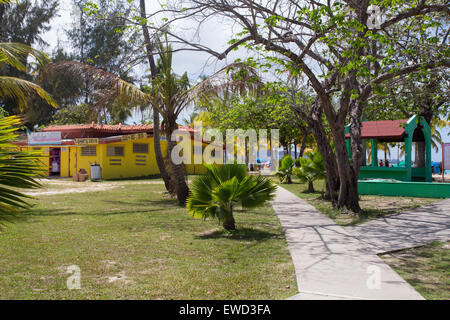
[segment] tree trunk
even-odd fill
[[[305,134],[302,140],[301,145],[299,152],[299,158],[302,158],[304,154],[306,147],[307,135]]]
[[[172,149],[173,150],[177,143],[176,141],[171,141],[171,137],[173,130],[169,130],[167,133],[168,146],[167,153],[169,158],[170,168],[169,174],[174,185],[177,198],[180,204],[185,205],[189,194],[189,188],[186,182],[185,178],[185,174],[183,170],[182,165],[175,165],[171,160]]]
[[[333,135],[334,139],[336,156],[340,182],[340,189],[337,207],[341,208],[345,207],[349,210],[358,213],[362,211],[359,205],[358,184],[358,176],[360,163],[355,163],[358,173],[354,172],[354,167],[350,165],[345,136],[345,130],[343,125],[336,125]]]
[[[330,200],[331,198],[331,191],[328,183],[325,178],[325,190],[324,199],[326,200]]]
[[[160,140],[160,134],[159,123],[160,121],[159,116],[159,112],[154,107],[153,111],[154,135],[154,149],[156,161],[162,178],[164,182],[167,191],[172,195],[176,195],[175,185],[170,176],[166,168],[165,162],[162,154]]]
[[[361,135],[361,125],[362,113],[364,108],[361,104],[365,102],[353,102],[350,106],[350,143],[352,154],[351,161],[350,159],[346,145],[344,124],[338,128],[342,131],[336,135],[344,139],[338,139],[342,147],[338,149],[341,151],[339,156],[342,161],[341,167],[338,169],[343,171],[342,176],[345,176],[345,185],[342,189],[347,193],[339,196],[345,197],[341,199],[339,205],[344,206],[348,209],[356,213],[360,213],[362,211],[359,203],[358,182],[360,173],[360,169],[363,163],[363,157],[365,157],[363,146],[363,141]],[[341,183],[343,181],[341,176]]]
[[[231,205],[230,206],[230,214],[227,218],[223,223],[223,226],[225,230],[229,231],[233,231],[236,229],[234,216],[233,215],[233,209]]]
[[[289,153],[288,147],[287,144],[283,144],[283,148],[284,156],[288,155]]]
[[[333,207],[337,207],[338,195],[340,187],[340,183],[336,158],[326,134],[322,119],[322,109],[317,101],[313,107],[311,114],[310,121],[308,121],[320,152],[324,161],[324,165],[326,170],[326,180],[328,191],[326,195],[325,199],[332,201]]]
[[[288,184],[292,184],[292,178],[290,174],[287,174],[286,177],[286,183]]]
[[[315,192],[314,187],[313,181],[311,180],[309,180],[308,183],[308,191],[309,193],[313,193]]]
[[[164,161],[161,150],[159,125],[159,112],[153,105],[153,120],[154,128],[153,126],[154,136],[154,148],[156,161],[162,178],[164,182],[165,186],[167,190],[170,194],[174,194],[175,188],[166,169]],[[155,79],[157,75],[157,71],[156,66],[154,59],[153,52],[153,47],[146,24],[142,24],[142,28],[143,32],[146,49],[146,53],[150,68],[151,74],[152,79]],[[145,0],[140,0],[140,15],[142,19],[146,18]]]
[[[415,167],[425,167],[425,142],[421,141],[415,143]]]

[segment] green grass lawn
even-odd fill
[[[407,281],[422,295],[427,299],[450,300],[450,242],[445,243],[441,242],[434,242],[431,244],[423,247],[404,250],[397,252],[381,256],[389,265]]]
[[[358,215],[349,213],[344,210],[334,209],[329,201],[322,200],[322,193],[324,189],[324,181],[318,181],[314,182],[315,193],[307,193],[307,184],[301,183],[294,177],[292,184],[279,184],[284,188],[301,198],[307,201],[317,209],[331,218],[339,225],[347,226],[360,224],[373,219],[382,217],[389,214],[405,211],[434,203],[443,199],[420,198],[378,196],[366,195],[360,196],[360,205],[364,212]]]
[[[237,210],[236,219],[238,230],[232,234],[224,232],[216,221],[205,221],[192,218],[175,200],[165,198],[163,184],[145,184],[127,181],[114,183],[113,187],[104,191],[92,191],[88,193],[70,193],[39,196],[32,210],[12,224],[7,224],[0,233],[0,299],[284,299],[297,293],[294,269],[282,229],[276,216],[270,206],[244,212]],[[76,264],[81,270],[81,290],[68,290],[66,283],[69,276],[67,267]],[[46,191],[61,188],[55,185],[47,187]]]

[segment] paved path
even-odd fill
[[[300,293],[291,299],[424,299],[414,289],[376,255],[356,238],[306,202],[280,187],[275,199],[272,203],[284,229],[294,264]],[[376,278],[380,279],[378,287]]]
[[[446,241],[450,240],[450,198],[427,206],[409,211],[391,215],[378,219],[370,221],[358,226],[350,227],[346,227],[346,230],[353,234],[373,252],[377,254],[415,247],[427,244],[435,240]]]

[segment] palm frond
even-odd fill
[[[39,86],[33,83],[19,78],[0,76],[0,98],[10,98],[16,100],[22,110],[27,107],[28,103],[28,96],[36,94],[44,100],[49,104],[54,107],[58,106],[51,96],[43,89]]]
[[[16,213],[25,208],[30,207],[26,199],[32,198],[16,190],[19,188],[32,189],[40,187],[40,183],[35,180],[43,170],[43,165],[41,161],[41,156],[38,152],[32,151],[20,151],[12,142],[16,140],[17,136],[15,132],[20,124],[20,120],[17,116],[0,118],[0,222],[9,221]]]
[[[270,179],[260,176],[249,176],[246,165],[235,164],[219,165],[206,165],[207,173],[194,179],[191,185],[191,193],[187,201],[187,211],[195,217],[208,218],[217,218],[221,223],[233,217],[233,204],[240,202],[243,208],[253,208],[262,205],[273,198],[276,190],[276,186]]]
[[[4,43],[0,43],[0,63],[4,63],[8,64],[21,71],[27,71],[27,60],[29,56],[32,56],[43,66],[49,63],[50,60],[46,54],[27,45],[20,43],[6,43],[2,42]]]
[[[277,187],[271,180],[266,178],[262,176],[248,176],[249,181],[241,184],[241,189],[239,195],[240,200],[242,207],[247,208],[252,208],[260,206],[261,204],[274,199],[276,193]]]
[[[88,90],[94,93],[95,103],[95,107],[100,108],[108,108],[113,102],[120,101],[127,101],[126,105],[136,107],[142,105],[148,105],[150,101],[150,96],[142,91],[132,84],[125,81],[119,77],[104,70],[90,65],[75,61],[66,61],[50,64],[43,74],[50,74],[60,72],[64,72],[75,77],[81,78],[86,83]]]
[[[312,182],[316,180],[322,180],[326,178],[326,172],[322,156],[318,150],[312,152],[306,152],[305,155],[307,157],[300,158],[299,163],[300,161],[300,167],[293,170],[293,174],[303,182]]]
[[[295,165],[295,160],[289,155],[285,155],[280,161],[279,171],[275,174],[279,179],[282,184],[285,180],[287,183],[291,183],[291,177],[293,173],[293,169]]]

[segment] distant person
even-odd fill
[[[386,167],[390,167],[389,162],[389,160],[386,160],[385,165]]]
[[[379,165],[379,167],[383,167],[384,165],[383,160],[380,160]]]

